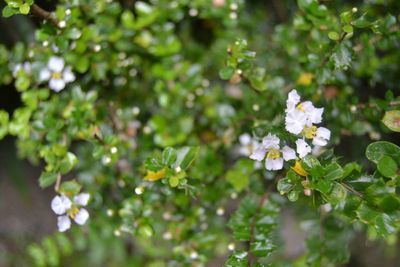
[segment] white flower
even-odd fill
[[[314,107],[311,101],[300,102],[301,100],[296,90],[292,90],[288,95],[286,106],[285,127],[287,131],[293,134],[298,135],[300,134],[307,139],[311,139],[314,145],[323,146],[327,145],[330,138],[330,131],[323,127],[318,127],[314,125],[322,122],[322,115],[325,109]]]
[[[302,158],[304,157],[311,152],[311,147],[302,139],[298,139],[296,142],[296,150],[300,158]]]
[[[258,142],[249,135],[251,134],[245,133],[241,135],[240,134],[239,139],[240,144],[239,153],[242,155],[246,156],[250,156],[252,153],[254,148],[258,146]]]
[[[250,158],[257,161],[261,161],[265,159],[265,166],[267,170],[279,170],[283,168],[284,161],[292,160],[296,158],[294,150],[287,146],[283,147],[281,150],[279,145],[280,139],[275,135],[268,134],[267,136],[263,138],[262,142],[253,152],[250,156]]]
[[[30,63],[28,62],[24,62],[23,64],[19,63],[14,66],[12,73],[13,77],[16,78],[18,73],[22,70],[27,74],[30,75],[31,73],[32,68]]]
[[[74,81],[75,77],[72,72],[70,67],[65,67],[65,63],[63,59],[59,57],[54,56],[50,58],[46,67],[40,71],[39,76],[39,81],[49,81],[49,87],[56,92],[58,92],[65,88],[66,84]]]
[[[85,209],[79,206],[86,206],[90,198],[90,194],[86,193],[81,193],[73,198],[73,203],[66,195],[55,196],[51,203],[51,207],[54,212],[58,215],[57,222],[58,229],[61,233],[67,230],[71,227],[71,219],[73,219],[77,224],[81,225],[85,224],[89,217],[89,212]]]

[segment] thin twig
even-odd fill
[[[55,187],[55,191],[58,192],[60,187],[61,179],[61,174],[58,173],[57,176]]]
[[[45,10],[36,4],[32,4],[30,8],[30,14],[31,14],[44,20],[48,20],[49,21],[57,27],[58,27],[58,22],[51,13]]]

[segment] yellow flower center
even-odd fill
[[[53,73],[52,74],[52,78],[55,79],[61,79],[62,75],[60,72],[55,72]]]
[[[304,177],[308,175],[308,174],[303,168],[301,165],[301,162],[298,160],[296,160],[295,165],[292,167],[291,167],[295,172],[301,176],[305,176]]]
[[[314,126],[305,126],[302,132],[303,136],[304,136],[308,139],[312,139],[316,136],[317,128],[317,127],[313,125]]]
[[[303,106],[301,102],[300,104],[298,104],[296,108],[300,111],[304,112],[305,111]]]
[[[270,149],[267,155],[267,158],[272,159],[276,159],[281,157],[281,154],[279,150],[275,149],[271,148],[273,149]]]
[[[72,206],[70,210],[68,212],[69,215],[73,220],[77,214],[79,211],[79,210],[76,206]]]

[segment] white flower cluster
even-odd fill
[[[65,195],[55,196],[51,202],[51,207],[55,214],[59,215],[57,223],[58,229],[61,233],[67,230],[71,227],[71,222],[70,218],[74,220],[77,224],[81,225],[85,224],[89,217],[88,211],[84,208],[80,208],[80,206],[86,206],[90,198],[90,194],[86,193],[80,193],[73,198],[73,201]]]
[[[65,88],[66,84],[74,81],[75,77],[71,70],[70,66],[65,67],[65,63],[63,59],[59,57],[53,56],[49,60],[47,66],[40,71],[39,75],[39,79],[41,82],[45,81],[49,81],[49,86],[53,91],[58,92]]]
[[[242,145],[241,154],[248,155],[252,159],[260,162],[265,159],[265,166],[267,170],[279,170],[283,168],[284,161],[292,160],[304,157],[312,151],[311,147],[306,140],[312,140],[312,144],[316,146],[326,146],[330,138],[330,130],[323,127],[317,127],[316,124],[322,123],[322,116],[324,109],[314,107],[311,101],[307,101],[301,102],[301,98],[295,89],[289,93],[286,105],[285,128],[288,132],[297,136],[296,147],[296,151],[286,145],[281,148],[280,140],[277,136],[270,133],[264,137],[261,143],[252,140],[250,136],[241,136],[240,141]]]
[[[296,141],[296,149],[300,158],[302,158],[311,152],[311,146],[305,141],[306,139],[311,140],[313,145],[318,146],[323,146],[327,145],[331,134],[330,130],[324,127],[317,127],[316,124],[322,123],[322,115],[325,109],[314,107],[311,101],[306,101],[302,102],[300,97],[296,90],[292,90],[289,94],[286,104],[286,108],[285,127],[288,132],[303,138]]]

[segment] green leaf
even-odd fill
[[[377,168],[380,173],[386,177],[393,178],[397,176],[398,166],[396,162],[390,157],[386,155],[385,155],[378,161]]]
[[[68,151],[64,159],[61,161],[60,166],[60,170],[61,174],[63,174],[67,173],[75,167],[78,162],[78,160],[76,156],[72,153]]]
[[[174,164],[174,168],[179,167],[183,170],[184,170],[188,169],[195,159],[198,153],[199,149],[199,147],[184,147],[182,148],[177,150],[177,158]]]
[[[400,110],[392,110],[390,111],[386,111],[382,121],[385,125],[387,127],[391,130],[396,132],[400,132]]]
[[[228,182],[233,186],[235,190],[239,192],[248,187],[249,181],[249,177],[251,173],[253,170],[253,165],[254,165],[253,161],[246,159],[240,159],[234,166],[234,167],[227,172],[225,177]]]
[[[162,164],[167,165],[167,166],[171,165],[176,161],[177,157],[177,153],[175,149],[171,147],[166,147],[168,148],[165,148],[162,154]]]
[[[235,70],[233,67],[227,66],[223,68],[222,68],[219,73],[220,78],[224,80],[229,80],[232,76],[234,74]]]
[[[58,174],[53,172],[43,172],[39,178],[39,183],[40,187],[45,188],[51,185],[56,181]]]
[[[270,255],[274,250],[276,246],[275,246],[271,240],[267,239],[263,239],[261,240],[257,240],[251,243],[251,250],[254,255],[258,257],[266,257]]]
[[[159,159],[153,158],[147,158],[145,162],[145,168],[148,170],[155,172],[159,171],[165,167]]]
[[[338,45],[331,57],[331,60],[334,62],[336,70],[337,69],[344,69],[350,66],[351,60],[351,52],[349,48],[343,43],[342,43]]]
[[[372,25],[372,22],[368,21],[367,17],[366,16],[367,13],[364,13],[362,16],[357,19],[352,21],[351,24],[355,27],[360,28],[364,28],[368,27]]]
[[[347,192],[343,185],[340,184],[335,182],[333,185],[332,189],[327,196],[330,203],[335,205],[336,204],[346,199],[347,193]]]
[[[328,33],[328,37],[332,40],[337,41],[341,38],[340,37],[339,33],[331,31],[331,32]]]
[[[284,179],[280,179],[277,184],[277,189],[281,195],[283,195],[289,192],[293,187],[294,186],[289,179],[290,178],[282,178]]]
[[[248,265],[247,252],[235,252],[234,254],[230,255],[226,262],[225,261],[224,267],[247,267]]]
[[[3,17],[7,18],[17,13],[17,9],[15,9],[9,6],[5,6],[2,11],[2,13]]]
[[[325,168],[325,179],[330,180],[336,180],[341,178],[344,173],[343,169],[342,168],[338,163],[334,162],[330,164]]]
[[[180,181],[179,177],[174,175],[175,176],[171,176],[169,179],[169,185],[172,187],[177,187],[179,184],[179,179]]]
[[[385,155],[391,157],[394,161],[399,162],[400,162],[400,148],[396,145],[392,143],[385,141],[378,141],[373,143],[372,143],[367,147],[366,152],[366,157],[371,161],[377,164],[378,164],[379,160],[385,156]]]
[[[303,169],[307,171],[308,172],[313,169],[320,165],[320,163],[316,157],[311,155],[308,155],[304,157],[301,162]]]
[[[20,91],[24,91],[29,88],[30,82],[30,80],[28,76],[26,75],[19,75],[15,83],[16,88]]]
[[[26,15],[29,13],[30,9],[30,5],[27,3],[23,3],[25,4],[22,4],[19,8],[20,13]]]
[[[333,185],[332,181],[324,180],[319,180],[314,187],[315,187],[315,189],[319,191],[325,195],[327,195],[330,191]]]
[[[9,116],[7,112],[3,110],[0,110],[0,141],[6,134],[7,136],[8,130]]]
[[[64,194],[68,196],[72,196],[78,194],[80,191],[82,187],[81,185],[74,180],[70,180],[72,181],[69,181],[61,183],[60,189],[59,191]]]
[[[343,31],[347,33],[352,33],[353,31],[353,27],[350,25],[346,25],[343,27]]]

